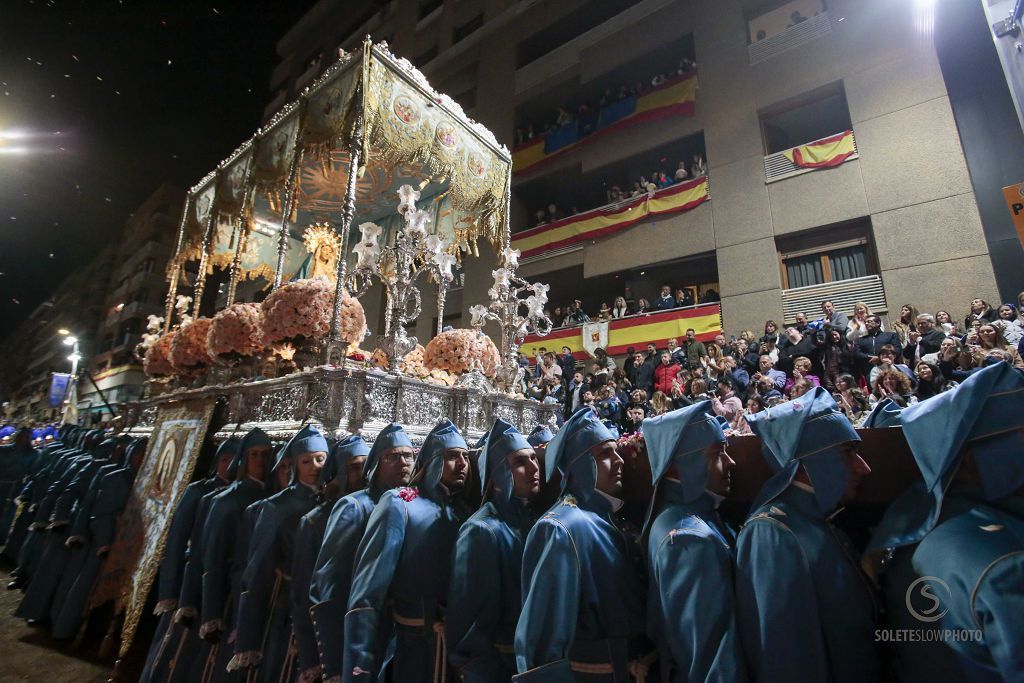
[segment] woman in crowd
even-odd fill
[[[855,377],[851,374],[841,374],[836,381],[836,390],[833,396],[840,408],[850,421],[856,425],[863,421],[870,412],[871,405],[866,394],[858,386]]]
[[[960,354],[960,364],[963,369],[982,367],[993,350],[997,349],[1002,351],[1006,360],[1019,369],[1024,369],[1024,362],[1016,349],[1008,344],[1000,329],[992,323],[984,323],[978,326],[977,335],[968,335],[967,349]]]
[[[653,412],[651,416],[656,416],[661,415],[674,409],[673,403],[665,393],[660,391],[655,391],[651,399],[650,404]]]
[[[823,343],[820,348],[821,352],[821,360],[824,370],[822,381],[823,386],[831,392],[835,392],[838,377],[842,374],[854,374],[857,370],[857,361],[852,342],[837,329],[830,328],[825,334]]]
[[[992,322],[996,317],[996,312],[987,302],[980,298],[974,298],[970,305],[970,310],[964,321],[965,328],[971,328],[971,323],[975,320],[980,320],[984,322]]]
[[[901,345],[905,347],[909,341],[909,333],[916,330],[916,321],[918,313],[917,309],[908,303],[901,306],[899,318],[891,325],[892,329],[899,337]]]
[[[740,411],[731,425],[736,434],[743,435],[748,435],[753,433],[745,419],[746,415],[760,412],[766,409],[767,406],[765,401],[759,394],[753,394],[748,397],[745,409]]]
[[[607,302],[602,302],[601,306],[598,312],[598,319],[601,321],[610,321],[612,318],[612,309],[608,306]]]
[[[807,356],[799,356],[793,360],[793,370],[791,375],[787,380],[785,385],[783,391],[787,396],[794,397],[792,392],[795,385],[801,379],[808,381],[812,387],[820,386],[821,382],[818,376],[811,374],[812,362]]]
[[[693,401],[705,400],[710,398],[707,392],[707,382],[702,378],[698,377],[690,381],[688,388],[689,398]]]
[[[938,310],[935,315],[935,322],[937,329],[943,329],[947,335],[955,335],[959,334],[958,328],[956,323],[949,312],[944,310]]]
[[[715,343],[706,344],[707,348],[707,358],[701,358],[702,363],[706,363],[706,371],[709,379],[713,380],[724,374],[727,370],[725,366],[722,349]]]
[[[615,319],[619,319],[629,315],[626,302],[624,296],[619,296],[614,299],[612,311],[612,317]]]
[[[715,414],[724,417],[731,425],[743,411],[743,403],[736,395],[732,381],[727,377],[724,376],[718,379],[717,386],[717,391],[712,400],[712,409]]]
[[[884,398],[889,398],[902,407],[914,404],[917,400],[913,393],[910,379],[902,372],[894,368],[889,368],[879,373],[874,382],[871,398],[871,404],[875,403]]]
[[[855,302],[853,310],[853,314],[848,321],[845,333],[848,340],[854,342],[861,337],[867,334],[866,319],[871,313],[869,307],[864,302]]]
[[[937,364],[921,361],[915,367],[918,384],[914,392],[915,397],[920,401],[924,400],[955,387],[956,383],[946,379]]]
[[[648,301],[644,298],[640,298],[637,303],[637,309],[635,314],[646,314],[650,312],[650,305]]]
[[[1004,304],[997,309],[997,319],[993,321],[993,324],[1000,328],[1007,343],[1015,348],[1019,345],[1024,334],[1024,321],[1018,315],[1016,306],[1012,304]]]
[[[778,326],[774,320],[769,320],[765,323],[763,336],[757,341],[760,343],[771,343],[777,347],[780,338]]]

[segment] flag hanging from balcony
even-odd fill
[[[585,241],[609,235],[627,228],[651,216],[689,211],[710,199],[708,181],[705,176],[657,190],[653,195],[645,194],[622,203],[589,211],[520,232],[512,236],[512,247],[521,251],[521,257],[525,258]]]
[[[678,116],[694,116],[696,92],[698,85],[696,74],[691,73],[670,80],[638,96],[631,96],[607,105],[592,115],[582,117],[525,143],[513,151],[513,174],[519,175],[538,170],[544,164],[574,149],[615,131],[649,121]]]
[[[802,168],[829,168],[839,166],[856,153],[852,131],[845,132],[785,151],[784,155],[795,165]]]
[[[593,339],[594,333],[606,335],[605,348],[610,355],[622,355],[631,347],[642,349],[649,341],[662,346],[668,338],[684,338],[687,329],[694,328],[698,340],[709,342],[722,330],[719,304],[710,304],[643,315],[632,316],[601,323],[608,330],[595,329],[595,325],[557,329],[546,336],[529,335],[524,340],[520,348],[532,359],[539,348],[556,349],[566,345],[579,361],[591,357],[588,349],[597,347]]]

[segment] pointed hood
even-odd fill
[[[848,477],[840,446],[851,441],[860,441],[860,437],[824,387],[815,387],[812,391],[798,398],[749,416],[745,419],[753,432],[762,439],[764,453],[776,475],[764,485],[752,509],[759,507],[774,499],[790,486],[801,463],[808,474],[822,513],[827,515],[835,508],[847,487]]]
[[[513,476],[506,457],[510,454],[525,449],[534,450],[528,440],[510,423],[498,418],[484,438],[485,444],[478,456],[478,466],[481,482],[481,492],[501,510],[506,507],[511,499],[513,486]],[[489,496],[488,495],[488,486],[493,484]]]
[[[372,498],[375,502],[383,491],[374,483],[381,455],[391,449],[399,447],[407,447],[412,448],[412,442],[402,426],[396,423],[391,423],[382,429],[376,437],[365,462],[363,470],[364,477],[368,484]]]
[[[297,480],[298,456],[307,453],[323,452],[328,455],[330,448],[326,439],[318,428],[310,424],[305,424],[277,452],[272,470],[273,473],[279,468],[286,457],[291,459],[289,470],[290,474],[289,483],[293,485]]]
[[[537,425],[531,432],[527,438],[530,445],[535,448],[546,445],[554,438],[554,434],[548,425]]]
[[[862,426],[865,428],[875,428],[898,427],[902,423],[900,418],[903,408],[890,398],[887,397],[878,402],[872,409]]]
[[[711,401],[705,400],[686,407],[644,420],[642,429],[652,472],[653,484],[657,485],[671,465],[675,464],[683,488],[686,502],[691,502],[705,493],[707,482],[707,461],[704,451],[713,444],[726,442],[726,438],[720,423],[712,413]]]
[[[257,427],[251,430],[243,437],[234,460],[229,468],[227,473],[229,478],[237,481],[242,480],[247,476],[245,464],[245,455],[248,450],[255,447],[271,447],[272,443],[270,437],[261,429]],[[269,459],[266,468],[269,472]]]
[[[217,465],[221,458],[225,456],[230,456],[231,460],[228,469],[229,473],[237,460],[241,444],[241,440],[238,437],[232,436],[223,441],[217,448],[209,468],[208,477],[214,477],[217,473]]]
[[[336,478],[345,476],[348,463],[351,458],[356,457],[368,456],[370,452],[370,446],[359,434],[350,434],[339,441],[331,448],[330,455],[321,472],[321,484],[325,485]],[[344,493],[344,485],[341,489]]]
[[[982,495],[988,501],[997,500],[1024,486],[1024,380],[1024,373],[1005,362],[998,362],[977,371],[956,387],[903,410],[901,416],[903,431],[923,478],[923,485],[913,487],[890,507],[871,543],[871,549],[908,545],[920,541],[937,523],[946,491],[960,464],[966,448],[972,451],[981,481]]]
[[[424,440],[418,458],[418,466],[420,470],[420,490],[426,497],[436,500],[442,497],[439,489],[444,463],[444,453],[451,449],[461,449],[468,450],[468,445],[456,425],[446,418],[434,427]]]
[[[562,490],[573,495],[582,502],[586,503],[595,498],[595,490],[597,475],[596,463],[590,455],[591,448],[602,443],[615,440],[615,436],[608,430],[591,408],[583,406],[569,418],[547,446],[544,460],[546,480],[550,481],[556,469],[560,471],[563,477]]]

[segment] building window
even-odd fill
[[[761,110],[759,114],[765,151],[767,156],[853,129],[844,89],[840,81]]]
[[[777,239],[784,290],[854,279],[879,274],[873,244],[870,238],[870,221],[862,220]]]
[[[480,13],[461,25],[456,27],[453,32],[453,44],[459,42],[483,26],[484,20],[484,14]]]
[[[770,0],[761,3],[745,12],[748,26],[748,39],[751,44],[764,40],[783,33],[788,29],[796,27],[819,15],[826,10],[824,0]]]

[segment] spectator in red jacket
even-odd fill
[[[671,393],[672,383],[680,369],[680,366],[673,362],[671,354],[666,350],[660,351],[660,363],[654,368],[654,383],[655,391],[660,391],[668,395]]]

